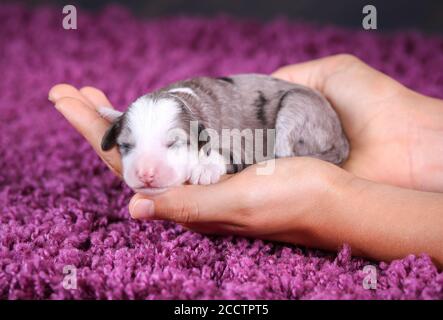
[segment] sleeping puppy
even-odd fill
[[[99,113],[112,124],[103,137],[101,147],[105,151],[117,146],[122,157],[124,180],[134,191],[147,194],[153,194],[165,191],[168,187],[175,186],[188,182],[194,184],[207,184],[216,183],[222,174],[239,172],[249,165],[273,158],[299,156],[310,156],[337,164],[343,162],[348,156],[349,146],[338,117],[326,99],[317,92],[305,87],[264,75],[254,74],[245,74],[218,78],[201,77],[178,82],[160,90],[145,95],[134,101],[124,113],[107,107],[99,107]]]

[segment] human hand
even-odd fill
[[[217,184],[207,186],[193,185],[172,188],[165,193],[148,199],[137,193],[130,202],[130,211],[133,217],[139,219],[162,219],[174,221],[194,230],[204,233],[216,233],[220,234],[233,233],[283,241],[297,241],[302,244],[306,240],[302,229],[306,219],[313,216],[305,214],[307,210],[317,206],[320,212],[326,204],[327,195],[335,178],[342,175],[343,170],[331,164],[310,158],[293,158],[276,160],[275,172],[271,176],[256,175],[256,166],[250,167],[236,175],[225,176],[223,180]],[[79,90],[67,84],[59,84],[50,89],[49,98],[70,123],[84,136],[97,153],[114,173],[121,177],[120,156],[115,149],[105,152],[100,148],[101,138],[109,126],[108,122],[99,116],[96,110],[102,106],[112,107],[105,95],[98,89],[86,87]],[[301,239],[294,239],[294,235],[299,235]],[[297,208],[297,210],[287,210],[287,208]]]
[[[84,87],[79,90],[68,84],[56,84],[49,92],[48,99],[55,104],[56,108],[85,139],[90,143],[94,150],[105,163],[117,176],[121,177],[122,168],[120,155],[115,148],[108,151],[103,151],[101,147],[101,141],[106,131],[110,127],[110,123],[100,116],[97,111],[99,107],[106,107],[113,108],[111,104],[102,91],[92,87]]]
[[[443,116],[443,101],[423,96],[406,88],[391,78],[371,68],[351,55],[337,55],[304,63],[284,67],[274,72],[274,76],[311,87],[319,91],[328,98],[340,117],[345,131],[351,143],[350,157],[343,166],[346,170],[369,180],[410,188],[429,191],[443,191],[443,151],[437,146],[442,146]],[[56,107],[67,119],[91,144],[94,149],[115,174],[121,175],[120,156],[115,149],[105,152],[101,150],[99,143],[109,124],[94,111],[101,106],[112,106],[104,94],[96,88],[86,87],[79,90],[67,84],[61,84],[53,87],[50,92],[49,97]]]
[[[328,98],[340,118],[351,147],[349,159],[343,164],[343,168],[356,175],[373,181],[420,190],[443,192],[443,134],[443,101],[424,96],[410,90],[386,75],[370,67],[354,56],[342,54],[308,62],[284,67],[273,73],[274,77],[305,85],[319,91]]]
[[[441,223],[437,221],[441,215],[428,210],[428,219],[422,219],[421,213],[433,198],[429,209],[439,209],[442,197],[434,194],[412,193],[372,183],[356,176],[401,186],[429,190],[442,190],[441,166],[435,165],[442,153],[434,152],[440,126],[443,122],[441,101],[414,93],[388,77],[372,69],[354,57],[339,55],[280,69],[275,76],[312,87],[325,94],[339,114],[351,143],[351,157],[343,166],[345,170],[325,162],[309,158],[278,159],[275,172],[272,176],[256,176],[254,166],[215,185],[205,186],[184,186],[171,189],[163,194],[148,198],[136,194],[130,202],[131,216],[141,219],[163,219],[175,221],[199,232],[212,233],[232,233],[324,248],[334,248],[342,242],[349,242],[355,251],[374,258],[389,259],[413,252],[439,251]],[[50,99],[74,127],[88,140],[99,155],[116,174],[121,175],[120,155],[114,150],[103,152],[100,148],[100,140],[109,124],[96,113],[96,107],[110,104],[101,91],[89,87],[78,90],[68,85],[57,85],[50,91]],[[402,248],[394,247],[397,242],[385,238],[400,239],[412,233],[416,233],[415,242],[404,239]],[[395,205],[412,199],[409,214]],[[371,200],[361,196],[363,189],[373,191]],[[383,200],[384,206],[375,209],[368,204],[379,204]],[[356,216],[356,207],[362,213]],[[426,229],[427,237],[420,233]]]

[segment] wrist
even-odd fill
[[[343,214],[347,211],[351,198],[351,193],[355,190],[355,186],[364,183],[365,180],[361,179],[337,166],[328,163],[326,168],[318,174],[313,187],[315,194],[315,203],[304,213],[302,224],[307,233],[323,238],[326,242],[330,243],[331,239],[335,239],[333,229],[337,231],[338,219],[342,218]],[[323,239],[318,239],[321,243]]]

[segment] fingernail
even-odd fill
[[[146,199],[140,199],[135,202],[133,209],[132,216],[137,219],[152,219],[154,216],[154,205],[153,201]]]

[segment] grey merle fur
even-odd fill
[[[238,129],[240,132],[245,129],[265,129],[263,145],[267,144],[266,129],[275,129],[274,152],[270,157],[311,156],[337,164],[341,163],[347,158],[349,151],[349,143],[342,129],[339,118],[327,100],[319,93],[309,88],[265,75],[255,74],[242,74],[225,77],[212,78],[208,77],[200,77],[177,82],[147,95],[157,99],[167,97],[175,99],[181,106],[180,124],[186,131],[189,126],[189,120],[199,120],[199,133],[205,128],[210,128],[216,130],[220,137],[222,129]],[[253,151],[242,145],[241,150],[229,150],[227,154],[230,158],[241,159],[235,163],[230,162],[227,172],[235,172],[240,171],[250,163],[245,163],[245,154],[251,154],[255,162],[261,159],[256,159]],[[123,116],[119,124],[113,126],[104,137],[102,145],[103,149],[108,149],[114,144],[122,125],[125,125]],[[196,95],[177,91],[170,93],[169,89],[190,88]]]

